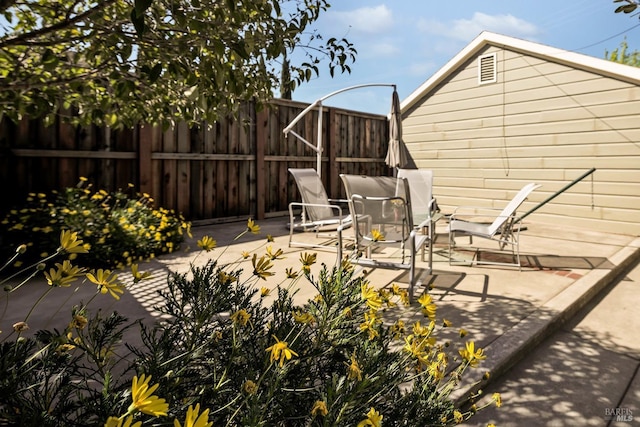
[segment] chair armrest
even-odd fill
[[[327,200],[331,203],[339,203],[348,204],[349,202],[349,200],[347,199],[334,199],[330,198]]]
[[[455,209],[453,213],[449,217],[449,221],[468,221],[481,223],[483,219],[487,219],[489,223],[492,222],[497,218],[510,218],[518,222],[520,218],[516,213],[506,216],[500,216],[496,214],[499,213],[504,209],[473,206],[462,206]],[[469,212],[461,212],[465,210],[469,210]]]
[[[293,207],[300,207],[304,209],[306,207],[313,207],[330,208],[336,211],[339,217],[343,216],[342,212],[343,210],[341,206],[337,205],[329,204],[330,205],[324,204],[316,204],[300,202],[289,202],[289,209],[291,216],[293,213]]]

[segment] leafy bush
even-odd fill
[[[42,331],[27,337],[28,318],[13,325],[12,332],[0,335],[0,422],[29,425],[71,425],[139,426],[145,424],[205,427],[213,425],[250,426],[266,425],[287,426],[401,426],[454,425],[472,416],[480,408],[458,409],[449,398],[468,367],[476,367],[485,356],[471,341],[458,351],[449,343],[437,343],[437,330],[449,326],[447,321],[436,327],[436,307],[427,293],[418,300],[425,319],[408,326],[401,318],[403,305],[408,304],[407,291],[394,286],[390,289],[374,289],[346,259],[337,267],[322,266],[317,277],[312,274],[316,254],[302,253],[300,270],[287,269],[285,279],[269,288],[260,285],[276,278],[271,270],[283,253],[269,245],[261,256],[256,252],[251,259],[252,271],[242,272],[240,261],[223,265],[213,260],[184,274],[170,273],[159,311],[168,319],[149,325],[132,323],[119,313],[90,315],[89,303],[75,306],[65,330]],[[98,286],[96,295],[107,294],[117,299],[127,288],[111,270],[86,271],[73,266],[67,261],[45,272],[49,286],[44,295],[83,277]],[[43,261],[51,263],[52,257],[85,250],[77,235],[63,231],[56,253]],[[294,297],[301,281],[309,281],[318,293],[304,305],[295,305]],[[134,327],[139,328],[140,342],[124,342],[131,355],[127,358],[121,353],[124,332]],[[148,275],[132,265],[132,286],[141,286]],[[197,243],[207,253],[215,249],[215,240],[206,236]],[[250,220],[240,236],[260,229]],[[20,288],[7,288],[7,297]]]
[[[185,233],[190,234],[190,225],[183,217],[163,208],[154,209],[152,199],[146,194],[134,193],[132,184],[127,191],[108,192],[104,190],[94,191],[86,178],[81,178],[77,186],[67,188],[60,192],[55,192],[48,196],[43,193],[29,194],[24,206],[10,211],[0,223],[2,227],[2,247],[7,249],[24,243],[31,249],[27,254],[33,253],[30,260],[34,260],[34,249],[44,256],[54,252],[58,245],[58,236],[63,229],[76,232],[91,249],[80,261],[87,266],[120,267],[148,259],[160,254],[170,253],[177,249],[184,238]]]

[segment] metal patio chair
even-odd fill
[[[353,223],[353,231],[355,238],[355,256],[352,262],[359,265],[378,268],[409,271],[409,299],[413,299],[414,288],[417,282],[416,267],[416,254],[427,242],[428,236],[417,232],[413,222],[409,185],[407,179],[381,176],[377,177],[340,174],[349,201],[349,206]],[[339,258],[342,259],[342,242],[339,246]],[[339,230],[339,240],[342,240],[341,228]]]
[[[398,178],[405,178],[408,182],[410,190],[411,203],[411,207],[414,224],[417,230],[428,235],[429,257],[429,268],[432,269],[433,247],[435,240],[435,223],[444,216],[438,212],[436,200],[433,196],[433,171],[424,169],[407,169],[397,168],[397,174]],[[421,260],[424,261],[424,253]]]

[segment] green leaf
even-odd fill
[[[633,3],[634,4],[630,4],[619,6],[620,7],[616,8],[615,13],[619,13],[622,12],[627,14],[630,13],[634,12],[638,6],[637,4]]]
[[[158,63],[151,69],[148,75],[149,75],[149,79],[151,83],[153,83],[157,81],[161,74],[163,69],[162,64]]]
[[[139,17],[142,17],[144,13],[151,5],[153,0],[135,0],[135,8],[134,6],[135,15]]]
[[[58,59],[57,58],[51,49],[47,48],[42,57],[42,62],[45,64],[51,63],[56,61]]]
[[[109,126],[113,126],[117,124],[118,120],[118,116],[114,113],[112,113],[107,116],[107,123]]]
[[[141,37],[144,33],[145,30],[144,15],[137,15],[134,8],[131,13],[131,21],[134,26],[135,29],[138,36]]]

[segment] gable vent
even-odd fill
[[[478,78],[478,84],[494,83],[497,81],[496,62],[496,55],[494,52],[493,54],[485,55],[478,58],[478,67],[479,71]]]

